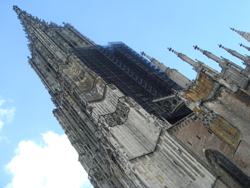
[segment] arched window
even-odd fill
[[[222,181],[227,182],[230,184],[231,184],[228,180],[232,179],[240,185],[241,187],[246,188],[250,188],[250,178],[241,170],[221,153],[215,150],[206,150],[205,153],[205,155],[208,161],[213,167],[215,172],[219,177]]]

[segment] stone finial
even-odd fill
[[[167,49],[172,52],[173,52],[173,49],[170,47],[167,48]]]
[[[215,61],[221,65],[225,63],[225,60],[222,59],[216,56],[210,52],[209,52],[205,50],[203,50],[197,46],[194,46],[194,48],[200,51],[206,56],[211,59]]]
[[[176,51],[171,48],[168,48],[169,51],[174,53],[181,59],[189,64],[194,67],[194,68],[196,71],[199,66],[200,68],[200,63],[195,61],[183,54]]]
[[[182,53],[177,52],[173,49],[170,47],[166,48],[171,52],[175,53],[179,58],[181,56],[178,56]]]
[[[200,48],[196,45],[193,46],[195,50],[199,50]]]
[[[149,56],[144,52],[140,52],[142,56],[144,56],[150,60],[150,61],[154,63],[154,61],[157,61],[155,59]]]
[[[208,51],[206,51],[200,48],[196,45],[195,45],[193,46],[195,50],[199,50],[200,51],[204,54]]]
[[[233,50],[229,49],[225,47],[220,44],[219,47],[225,50],[231,54],[232,55],[244,61],[245,63],[245,61],[249,61],[249,57],[247,57]]]
[[[242,44],[242,43],[238,45],[240,45],[240,46],[245,48],[249,51],[250,51],[250,47],[248,47]]]
[[[23,11],[16,5],[14,5],[13,8],[13,9],[18,15]]]
[[[142,56],[145,56],[145,54],[142,50],[142,52],[140,52]]]
[[[150,61],[164,71],[166,70],[164,69],[168,68],[157,60],[149,56],[144,52],[140,52],[141,54],[142,55],[149,59]]]
[[[221,48],[229,52],[230,53],[234,52],[236,51],[230,50],[230,49],[225,47],[221,44],[217,45],[220,47],[218,48]]]
[[[233,31],[237,31],[235,29],[230,27],[230,29]]]

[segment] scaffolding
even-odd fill
[[[158,117],[162,117],[170,121],[175,121],[184,116],[190,113],[190,110],[183,106],[174,111],[169,110],[170,106],[165,106],[152,102],[155,100],[168,96],[174,96],[174,90],[178,90],[182,89],[180,86],[170,79],[169,79],[167,75],[157,67],[123,43],[109,43],[109,45],[105,47],[96,45],[88,48],[76,48],[74,51],[75,55],[87,66],[100,76],[106,83],[115,85],[125,95],[131,97],[138,103],[148,112]],[[165,102],[164,104],[169,104]]]

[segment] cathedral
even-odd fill
[[[250,182],[250,93],[250,57],[242,55],[235,51],[219,44],[219,47],[243,61],[245,68],[239,66],[227,59],[215,56],[211,53],[196,46],[194,48],[220,65],[222,72],[218,72],[204,63],[190,58],[169,47],[169,51],[192,66],[197,73],[197,78],[193,82],[177,71],[166,66],[144,52],[138,53],[122,42],[112,42],[105,46],[98,45],[75,29],[72,25],[68,24],[61,26],[43,21],[14,6],[13,8],[20,20],[29,41],[29,49],[32,55],[28,59],[29,64],[39,77],[51,96],[52,101],[56,107],[53,112],[72,145],[79,154],[79,161],[88,174],[90,181],[95,188],[250,188]],[[231,29],[250,42],[250,33]],[[250,47],[240,44],[246,50],[250,51]]]

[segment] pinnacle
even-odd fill
[[[145,56],[145,54],[142,50],[142,52],[140,52],[142,56]]]
[[[208,51],[206,51],[200,48],[196,45],[193,46],[195,50],[198,50],[204,54]]]
[[[230,27],[231,30],[234,31],[238,31],[235,29]]]
[[[140,52],[142,56],[144,56],[150,60],[152,63],[155,59],[149,56],[144,52]]]
[[[169,51],[173,52],[174,50],[170,47],[166,49],[170,50]]]
[[[245,48],[249,51],[250,51],[250,47],[248,47],[242,44],[242,43],[238,45],[240,45],[240,46]]]
[[[230,50],[231,49],[229,49],[225,47],[221,44],[217,45],[220,47],[218,48],[221,48],[229,52]],[[231,51],[232,51],[233,50],[231,50]]]
[[[15,11],[20,8],[16,5],[13,5],[13,10]]]
[[[193,46],[195,50],[199,50],[200,48],[196,45]]]
[[[178,57],[178,53],[179,55],[180,53],[175,51],[175,50],[170,47],[166,49],[170,50],[168,51],[175,53]]]
[[[218,48],[223,48],[222,44],[217,45],[220,47]]]
[[[13,8],[13,9],[18,15],[23,11],[16,5],[14,5]]]
[[[30,45],[32,44],[35,38],[35,35],[33,31],[35,27],[40,29],[41,30],[45,29],[47,27],[47,23],[43,21],[42,21],[36,17],[35,17],[30,14],[29,14],[25,11],[21,10],[18,6],[14,5],[13,8],[14,11],[16,12],[25,32],[28,39],[30,43]]]

